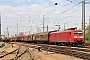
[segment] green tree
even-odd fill
[[[89,41],[90,41],[90,26],[89,24],[86,28],[86,40]]]

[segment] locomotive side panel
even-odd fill
[[[50,37],[49,38],[50,40],[48,41],[57,42],[65,42],[69,41],[68,36],[68,32],[53,32],[55,33],[50,33]]]

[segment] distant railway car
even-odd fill
[[[15,35],[12,40],[14,43],[17,39],[17,37]]]
[[[26,35],[22,36],[25,38],[23,40],[27,42],[29,42],[33,40],[33,34],[28,34],[30,35]]]
[[[7,39],[9,39],[9,41],[11,41],[13,40],[13,37],[11,37]]]
[[[22,40],[27,41],[28,41],[28,35],[24,35],[23,37],[25,38]]]
[[[22,36],[17,36],[16,39],[16,41],[22,41]]]
[[[48,40],[48,32],[44,32],[40,33],[37,33],[33,35],[33,41],[42,42],[47,42]]]
[[[2,38],[1,38],[2,42],[6,39]]]
[[[8,39],[10,42],[15,41],[15,37],[13,36],[11,37],[8,38]]]
[[[2,40],[4,43],[7,39],[7,37],[3,37]]]
[[[33,35],[35,34],[29,34],[28,37],[28,41],[31,41],[29,42],[33,41]]]

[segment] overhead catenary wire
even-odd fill
[[[66,9],[65,11],[63,11],[61,15],[67,11]],[[41,21],[42,20],[36,19],[37,20]],[[64,19],[59,19],[62,20]],[[37,16],[36,14],[35,16]],[[66,17],[65,19],[67,19]],[[42,9],[42,11],[43,11],[43,10]],[[50,14],[51,14],[51,13],[50,12]]]
[[[70,15],[62,19],[59,20],[62,20],[65,19],[75,15],[81,14],[81,12],[80,13],[72,14],[72,13],[75,12],[76,10],[72,12]],[[54,21],[51,21],[49,22],[50,23],[50,22],[54,22]],[[35,26],[39,26],[39,25],[35,25]],[[85,12],[88,12],[89,10]],[[55,21],[58,21],[58,20],[55,20]],[[41,23],[40,25],[42,25]],[[71,14],[72,14],[72,15]],[[75,21],[74,21],[75,22]],[[76,21],[77,22],[77,21]]]
[[[62,14],[70,10],[71,10],[71,8],[67,10],[60,13]],[[74,5],[72,8],[77,7],[75,6],[79,5],[79,2],[78,4]],[[40,21],[40,20],[39,19],[39,21]],[[55,21],[56,21],[56,20],[55,19]],[[37,20],[37,22],[38,22],[38,21]]]
[[[20,9],[19,11],[21,12]],[[67,4],[66,3],[66,5],[67,5]],[[65,5],[64,4],[64,6],[65,6]]]
[[[77,17],[77,15],[82,13],[80,12],[81,13],[71,14],[76,11],[77,10],[74,11],[70,14],[68,14],[70,15],[63,18],[56,20],[54,21],[62,20],[70,17],[76,15]],[[90,11],[90,10],[87,10],[89,11],[85,11],[88,12]]]
[[[70,3],[68,4],[66,4],[61,7],[58,8],[58,9],[66,6],[70,4],[72,3]],[[71,9],[67,9],[69,10],[66,10],[60,13],[61,14],[66,12]],[[49,14],[49,15],[53,12],[57,10],[56,8],[55,10],[47,14]],[[77,5],[73,6],[74,7]]]
[[[58,9],[60,9],[72,3],[67,3],[69,4],[66,4],[62,6],[61,6],[58,8],[54,10],[49,13],[45,14],[47,15],[48,14],[49,15]],[[35,20],[36,20],[40,18],[36,18]],[[76,0],[72,1],[73,2]],[[65,12],[65,11],[64,10],[64,12]]]
[[[21,12],[22,12],[22,11],[17,8],[18,11]],[[9,2],[11,3],[10,0]]]
[[[66,12],[65,10],[64,12]],[[74,6],[73,5],[73,7],[74,7]]]
[[[61,6],[63,7],[69,4],[66,4],[64,6]],[[70,3],[69,3],[70,4]],[[61,8],[61,7],[60,7]],[[47,8],[46,8],[47,9]],[[55,10],[54,10],[55,11]],[[37,19],[36,19],[37,20]]]
[[[59,8],[61,8],[70,4],[72,3],[67,3],[69,4],[66,4],[61,7]],[[36,20],[40,18],[41,17],[34,19],[32,20]],[[45,10],[45,9],[41,9],[43,10],[39,10],[41,11]],[[51,8],[49,7],[47,8],[46,9]],[[54,12],[56,10],[55,8]],[[53,12],[52,10],[51,14]],[[38,15],[33,15],[36,16]],[[49,12],[49,14],[50,14],[50,13]]]

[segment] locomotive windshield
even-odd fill
[[[82,32],[74,32],[75,35],[79,34],[77,35],[82,35]]]

